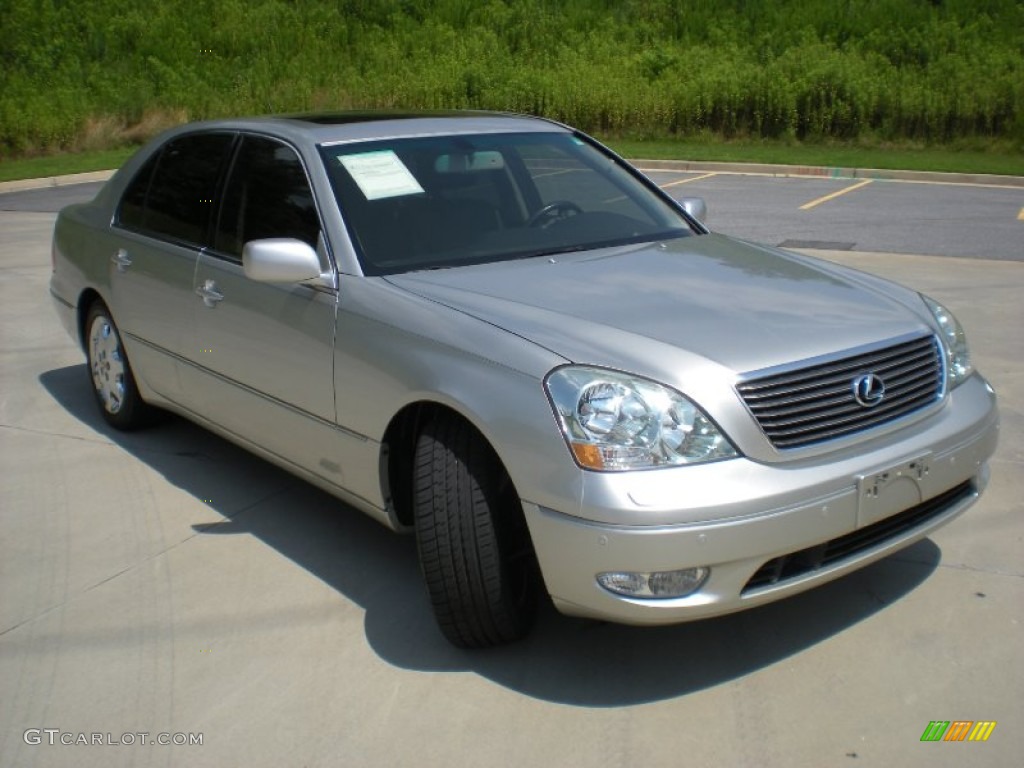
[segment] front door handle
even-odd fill
[[[217,303],[223,300],[224,296],[218,289],[215,281],[211,279],[207,279],[204,283],[195,290],[196,294],[202,298],[205,306],[210,307],[215,307]]]
[[[125,249],[122,248],[117,251],[115,255],[111,257],[111,261],[116,267],[118,272],[124,273],[127,269],[132,264],[132,260]]]

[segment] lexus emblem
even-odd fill
[[[881,378],[872,373],[868,373],[855,378],[852,383],[852,390],[856,402],[864,408],[871,408],[880,404],[885,394],[885,384]]]

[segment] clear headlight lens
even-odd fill
[[[948,375],[950,388],[955,387],[971,375],[974,369],[970,357],[966,336],[962,327],[953,314],[942,305],[926,296],[922,295],[922,299],[934,317],[941,330],[941,338],[946,354]]]
[[[738,456],[734,447],[698,407],[678,392],[650,380],[597,368],[571,366],[556,370],[546,379],[545,386],[558,416],[561,430],[577,462],[584,468],[599,470],[629,470],[689,464]]]

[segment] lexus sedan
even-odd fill
[[[117,430],[148,424],[155,408],[178,413],[306,479],[396,531],[414,532],[429,599],[443,635],[460,647],[483,647],[514,641],[528,632],[541,599],[567,614],[633,624],[677,623],[760,605],[826,583],[925,537],[973,504],[986,486],[999,427],[995,394],[971,362],[964,331],[946,307],[907,288],[838,265],[714,234],[705,228],[700,200],[676,201],[608,149],[579,131],[548,120],[491,113],[302,115],[195,123],[167,131],[131,158],[90,202],[64,208],[55,224],[51,292],[60,320],[85,353],[90,384],[102,416]]]

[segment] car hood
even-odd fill
[[[573,362],[624,368],[640,374],[661,375],[692,362],[694,356],[740,374],[861,346],[927,328],[925,321],[893,296],[846,270],[792,254],[712,234],[658,243],[390,276],[388,280],[398,287],[466,313],[535,342]]]

